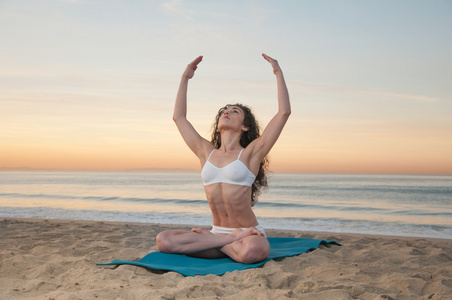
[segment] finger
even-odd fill
[[[202,61],[203,57],[204,56],[200,56],[196,58],[191,64],[196,66],[197,65]]]
[[[254,228],[252,232],[250,233],[253,235],[262,235],[262,234],[259,230]]]
[[[257,235],[262,235],[262,233],[258,230],[256,228],[256,231],[254,233]]]
[[[263,53],[262,54],[262,55],[264,58],[265,59],[270,62],[272,61],[270,60],[274,60],[272,58],[267,55]]]

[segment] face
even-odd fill
[[[230,105],[232,106],[227,106],[221,113],[218,123],[218,131],[221,129],[226,127],[239,128],[244,131],[247,131],[247,128],[243,125],[244,117],[245,119],[244,111],[238,106]]]

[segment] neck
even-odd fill
[[[235,133],[237,132],[224,131],[222,132],[221,133],[221,145],[220,149],[225,152],[233,151],[240,148],[241,150],[242,146],[240,145],[240,141],[241,133],[239,134]]]

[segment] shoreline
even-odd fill
[[[167,299],[190,298],[213,299],[380,299],[448,299],[452,293],[452,239],[396,236],[267,229],[268,236],[281,236],[335,240],[343,246],[322,246],[317,250],[297,256],[270,261],[260,268],[231,272],[221,276],[214,275],[187,277],[174,272],[153,271],[136,266],[100,267],[96,263],[108,262],[114,259],[136,260],[151,252],[157,251],[155,244],[155,234],[166,229],[185,229],[190,230],[192,226],[144,223],[99,221],[14,218],[0,217],[0,299],[113,299],[117,298],[138,299]]]
[[[402,223],[396,223],[391,226],[391,223],[379,223],[375,221],[369,221],[363,220],[353,222],[352,226],[346,224],[342,229],[341,223],[337,226],[328,223],[328,220],[312,220],[306,219],[289,225],[285,224],[283,226],[275,225],[274,221],[270,218],[259,216],[258,220],[265,230],[290,231],[299,231],[317,233],[351,234],[419,238],[452,239],[452,227],[445,225],[411,224],[400,225]],[[33,219],[38,220],[43,219],[67,221],[115,222],[122,223],[152,224],[186,226],[211,228],[211,220],[203,215],[194,216],[189,214],[183,216],[183,219],[174,219],[174,216],[169,217],[163,213],[160,216],[157,212],[150,217],[148,212],[138,213],[140,212],[89,210],[81,210],[62,208],[46,208],[45,212],[37,210],[25,211],[28,209],[34,209],[29,207],[23,207],[21,213],[11,213],[8,209],[9,207],[5,207],[4,214],[0,218],[29,219]],[[11,207],[14,211],[18,207]],[[303,221],[307,221],[307,226]]]
[[[157,226],[165,228],[188,230],[194,227],[201,227],[210,229],[210,226],[187,224],[154,223],[138,222],[116,221],[90,220],[66,219],[40,218],[4,217],[0,216],[0,222],[6,219],[9,220],[16,220],[25,222],[29,221],[34,222],[47,222],[70,223],[74,222],[82,224],[96,223],[114,225],[121,225],[150,226]],[[366,233],[335,232],[329,231],[311,231],[287,229],[274,229],[264,228],[266,232],[275,232],[279,237],[282,233],[286,233],[291,236],[301,233],[305,235],[328,236],[338,236],[350,237],[348,236],[366,237],[371,236],[376,238],[389,239],[421,239],[434,242],[435,241],[452,242],[452,238],[443,238],[431,237],[415,236],[393,235]],[[325,238],[317,238],[321,240]]]

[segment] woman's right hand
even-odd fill
[[[195,70],[197,69],[197,65],[202,61],[203,57],[204,56],[199,56],[193,61],[189,64],[188,64],[186,69],[184,73],[183,72],[183,77],[188,78],[186,79],[191,79],[194,75]]]
[[[265,54],[262,54],[262,55],[271,65],[273,69],[273,71],[275,75],[279,72],[281,72],[281,69],[278,63],[278,61],[272,58]]]

